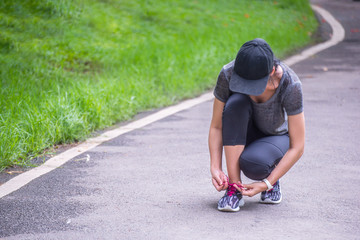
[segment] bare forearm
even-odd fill
[[[222,169],[222,134],[221,129],[213,128],[211,128],[209,132],[209,142],[210,162],[210,167],[213,169]]]
[[[288,172],[291,167],[299,160],[302,155],[303,151],[300,149],[290,148],[276,167],[272,172],[267,178],[268,180],[272,185],[279,179]]]

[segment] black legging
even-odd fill
[[[289,138],[288,134],[272,136],[267,136],[258,129],[256,127],[252,119],[252,106],[251,99],[246,95],[238,93],[234,93],[229,98],[224,107],[222,119],[222,131],[223,145],[245,145],[244,151],[239,158],[240,168],[247,177],[254,180],[262,180],[268,176],[289,149]]]

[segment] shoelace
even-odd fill
[[[234,186],[234,184],[229,184],[229,185],[227,193],[228,196],[232,196],[236,191],[237,190]]]
[[[236,191],[237,190],[235,186],[235,185],[241,189],[242,190],[246,189],[245,188],[243,185],[235,183],[229,183],[229,179],[227,177],[228,189],[227,194],[228,196],[232,196]]]

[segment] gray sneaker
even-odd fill
[[[272,190],[262,192],[261,195],[260,203],[277,204],[281,202],[282,198],[281,190],[279,182],[279,179],[274,185]]]
[[[241,193],[233,186],[229,186],[224,196],[219,200],[218,205],[218,210],[223,211],[232,212],[236,212],[240,210],[240,207],[244,206],[244,201]]]

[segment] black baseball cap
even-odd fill
[[[269,76],[273,69],[274,59],[274,55],[271,48],[268,43],[264,40],[260,38],[256,38],[243,44],[237,54],[234,65],[234,69],[231,77],[229,86],[231,91],[256,96],[262,94],[265,90]]]

